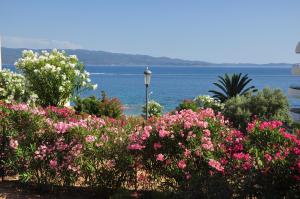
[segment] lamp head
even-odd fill
[[[150,85],[151,77],[152,73],[147,66],[146,69],[144,72],[144,82],[146,86]]]

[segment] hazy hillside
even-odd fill
[[[155,57],[144,55],[123,54],[121,53],[113,53],[101,51],[81,50],[83,49],[73,50],[68,49],[64,50],[69,54],[73,54],[77,55],[80,60],[86,65],[122,65],[126,66],[139,65],[179,65],[183,66],[196,65],[200,66],[205,65],[211,65],[207,62],[197,61],[191,61],[179,59],[174,59],[166,57]],[[3,64],[12,64],[21,56],[21,52],[25,49],[5,48],[5,46],[2,50],[2,56]]]

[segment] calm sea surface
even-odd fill
[[[289,85],[300,83],[300,77],[294,76],[291,75],[291,69],[283,66],[274,68],[258,67],[253,68],[244,66],[231,68],[225,67],[181,67],[158,66],[156,67],[151,67],[153,75],[152,76],[150,88],[150,98],[159,102],[165,107],[165,112],[174,109],[182,99],[193,99],[195,96],[200,95],[209,94],[208,90],[216,88],[211,84],[217,80],[217,76],[227,73],[242,73],[249,74],[249,77],[254,80],[250,83],[260,89],[265,87],[280,88],[286,95]],[[93,82],[98,84],[98,89],[94,91],[89,91],[81,95],[85,96],[94,95],[100,96],[101,89],[102,90],[106,91],[109,96],[119,98],[125,106],[125,113],[130,115],[133,114],[140,114],[142,105],[145,101],[145,89],[143,75],[144,67],[128,66],[87,66],[86,68],[91,74],[91,78]],[[300,101],[290,99],[292,106],[300,105]]]

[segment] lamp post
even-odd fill
[[[148,67],[146,67],[146,70],[144,72],[144,81],[146,89],[146,121],[148,118],[148,88],[150,84],[152,72],[150,71]]]

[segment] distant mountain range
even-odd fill
[[[159,65],[168,66],[210,66],[214,65],[223,66],[239,66],[243,65],[250,66],[258,66],[262,64],[243,63],[225,63],[219,64],[211,63],[203,61],[195,61],[187,60],[165,57],[155,57],[146,55],[130,54],[118,53],[114,53],[102,51],[98,51],[79,49],[74,50],[70,49],[66,49],[67,54],[75,54],[79,59],[82,62],[86,65],[94,65],[99,66],[103,65],[108,66],[143,66],[147,65],[154,66],[161,66]],[[12,65],[17,59],[21,57],[22,52],[26,48],[10,48],[2,47],[2,60],[3,64]],[[288,67],[292,64],[280,63],[271,63],[269,64],[263,64],[265,66],[286,66]],[[35,51],[42,51],[39,49]]]

